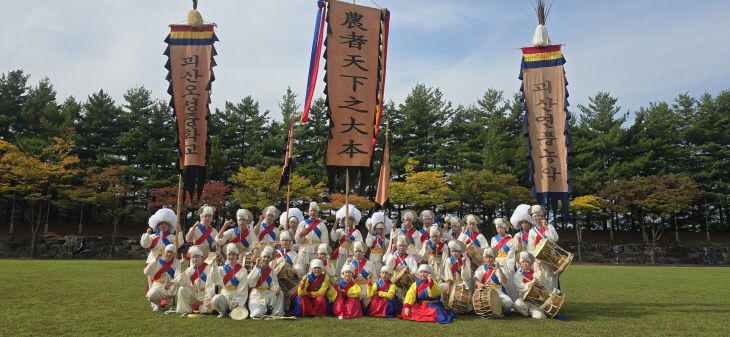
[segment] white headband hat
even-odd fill
[[[360,211],[354,206],[352,204],[348,204],[348,215],[349,217],[354,219],[356,225],[361,221],[362,215]],[[346,212],[346,206],[342,206],[336,213],[336,217],[341,219],[341,223],[344,224]]]
[[[457,240],[451,240],[448,244],[449,249],[453,251],[462,251],[461,246],[455,241]]]
[[[156,231],[158,225],[162,222],[166,222],[169,224],[168,233],[175,233],[175,225],[177,222],[177,217],[174,211],[168,208],[161,208],[150,217],[148,223],[149,227]]]
[[[496,256],[496,252],[493,247],[488,247],[484,249],[483,253],[483,257],[492,256],[490,257],[494,257]]]
[[[428,210],[425,210],[420,213],[420,217],[422,221],[427,218],[434,219],[434,214],[432,211]]]
[[[291,236],[288,231],[282,231],[279,236],[279,240],[286,240],[291,241]]]
[[[472,223],[479,224],[480,222],[479,218],[477,216],[473,214],[470,214],[465,217],[465,221],[467,224]]]
[[[495,229],[497,227],[502,227],[506,229],[509,228],[510,222],[505,218],[498,218],[494,220],[493,223],[495,225]]]
[[[385,272],[392,275],[393,274],[393,270],[389,266],[385,265],[381,267],[380,272]]]
[[[319,259],[313,259],[310,263],[310,268],[324,268],[323,262]]]
[[[353,252],[356,251],[363,251],[364,253],[364,248],[362,242],[358,241],[356,241],[353,245]]]
[[[430,236],[441,236],[441,233],[437,225],[432,225],[430,228],[429,232]]]
[[[200,215],[201,217],[207,215],[214,215],[215,210],[213,207],[209,206],[203,206],[200,210]]]
[[[352,264],[349,263],[342,267],[341,274],[345,275],[344,274],[345,271],[349,271],[354,273],[354,266],[353,268]]]
[[[251,212],[246,209],[239,209],[236,214],[237,219],[250,220],[248,221],[253,220],[253,216],[252,216]]]
[[[226,254],[240,254],[239,250],[238,249],[235,244],[228,244],[226,248]]]
[[[309,206],[309,210],[311,210],[319,212],[320,210],[319,206],[318,206],[317,202],[312,201]]]
[[[455,216],[451,216],[449,220],[449,225],[450,223],[451,227],[457,226],[458,227],[462,227],[462,224],[459,218]]]
[[[379,223],[377,223],[374,228],[376,229],[381,228],[385,229],[385,225],[381,222]]]
[[[430,274],[434,273],[433,272],[432,268],[430,265],[426,264],[421,264],[418,269],[418,272],[424,271],[429,273]]]
[[[528,213],[531,215],[544,215],[545,211],[544,207],[540,205],[533,205],[529,208]]]
[[[327,244],[325,243],[321,243],[318,247],[317,253],[322,253],[327,254],[328,252],[328,248],[329,248]]]
[[[271,258],[273,255],[273,248],[269,246],[267,246],[262,250],[261,255],[262,256],[267,256]]]
[[[169,244],[165,247],[165,251],[170,251],[175,252],[176,250],[176,249],[174,244]]]
[[[197,256],[203,256],[203,252],[200,248],[196,246],[192,246],[188,251],[190,257]]]
[[[401,214],[401,220],[410,219],[415,221],[416,217],[417,216],[415,211],[411,210],[404,210]]]
[[[530,263],[531,263],[534,261],[534,257],[530,253],[526,251],[522,251],[519,256],[519,262],[526,261]]]
[[[269,206],[264,209],[264,215],[271,214],[275,216],[273,217],[277,217],[279,214],[279,212],[277,208],[273,206]]]
[[[406,238],[407,237],[400,235],[402,236],[398,236],[397,243],[397,245],[401,245],[408,246],[409,244]]]
[[[286,212],[282,212],[279,220],[281,225],[287,225],[288,227],[288,222],[292,217],[296,218],[296,220],[297,224],[302,223],[300,222],[304,221],[304,216],[302,212],[297,208],[291,208],[290,207],[288,217],[289,215],[289,219],[286,218],[287,216]]]
[[[528,212],[530,206],[526,204],[521,204],[517,206],[510,219],[510,223],[512,224],[513,228],[519,230],[521,229],[520,222],[522,221],[526,221],[533,225],[535,224],[534,221]]]

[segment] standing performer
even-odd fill
[[[513,282],[519,294],[514,301],[514,309],[520,314],[527,317],[530,316],[537,319],[545,318],[545,312],[533,304],[523,301],[522,298],[529,287],[536,280],[542,284],[543,284],[545,273],[540,269],[541,261],[536,261],[532,254],[522,251],[519,256],[519,267],[514,274]]]
[[[259,319],[264,315],[268,313],[275,316],[282,316],[284,312],[283,307],[283,293],[280,289],[277,276],[270,267],[270,264],[274,251],[272,247],[268,246],[261,250],[261,255],[257,260],[257,264],[248,275],[247,280],[248,285],[251,290],[249,296],[249,312],[252,319]]]
[[[465,256],[463,255],[463,251],[466,249],[462,241],[456,240],[451,240],[448,245],[451,256],[445,260],[443,270],[443,281],[441,285],[443,286],[443,294],[447,299],[455,285],[461,285],[471,292],[473,292],[473,288],[471,283],[472,279],[472,272],[470,260]],[[470,311],[470,305],[466,312]]]
[[[258,223],[254,228],[254,233],[257,237],[257,244],[260,252],[266,247],[275,248],[277,242],[278,230],[275,225],[274,222],[279,213],[278,209],[273,206],[267,206],[264,210],[262,215]]]
[[[218,274],[217,283],[222,288],[219,294],[215,295],[212,299],[212,305],[214,309],[219,312],[219,318],[229,315],[232,310],[240,306],[245,306],[248,295],[248,286],[246,282],[248,275],[247,270],[239,263],[239,251],[235,245],[228,245],[226,248],[227,262],[222,266],[218,267]]]
[[[344,206],[336,212],[336,222],[340,228],[335,229],[334,225],[330,233],[330,238],[334,241],[339,241],[339,246],[332,255],[332,258],[337,260],[336,273],[340,276],[342,268],[345,264],[346,256],[353,256],[352,246],[354,242],[361,242],[363,241],[361,233],[356,228],[362,216],[359,210],[349,203],[349,219],[345,219],[345,215],[346,211]],[[349,228],[349,232],[345,235],[345,228]],[[345,226],[345,220],[348,220],[348,226]]]
[[[484,236],[479,231],[478,225],[480,221],[476,215],[470,214],[465,217],[466,229],[457,239],[466,244],[466,251],[464,253],[471,259],[471,261],[476,267],[482,254],[481,250],[489,246],[488,242]]]
[[[419,267],[418,272],[419,279],[411,285],[404,300],[402,313],[398,317],[404,319],[416,321],[448,323],[452,320],[452,314],[446,311],[440,301],[441,291],[439,284],[431,279],[432,269],[429,265],[425,264]]]
[[[367,284],[378,277],[374,276],[376,272],[372,263],[365,258],[364,253],[365,255],[363,244],[362,242],[355,242],[353,246],[354,256],[348,259],[346,263],[353,266],[354,274],[353,278],[358,286],[361,288],[361,298],[366,298],[368,289]]]
[[[410,271],[405,272],[415,279],[418,266],[417,260],[407,252],[408,242],[406,236],[399,236],[397,240],[397,251],[393,254],[389,256],[386,262],[386,266],[394,271],[395,274],[401,274],[401,271],[405,268]],[[405,294],[408,289],[398,288],[397,291],[397,295],[401,298],[405,298]]]
[[[200,313],[210,313],[213,309],[211,301],[215,293],[215,282],[217,275],[217,270],[214,259],[212,266],[204,262],[204,252],[197,246],[193,246],[188,250],[191,260],[192,265],[180,274],[180,279],[175,281],[180,287],[177,294],[177,313],[180,313],[183,317],[192,312],[192,305],[198,305]]]
[[[164,254],[159,254],[156,259],[150,263],[145,267],[144,272],[152,285],[146,295],[147,299],[151,304],[153,311],[158,311],[161,306],[161,300],[169,301],[174,297],[178,289],[178,283],[174,280],[179,280],[181,272],[181,264],[179,260],[175,259],[176,249],[174,244],[168,244],[164,250]]]
[[[199,209],[200,221],[190,228],[185,238],[187,242],[192,242],[192,245],[199,247],[205,256],[209,255],[214,239],[217,235],[217,231],[211,224],[215,210],[215,208],[208,206],[204,206]]]
[[[326,243],[322,243],[318,246],[317,253],[317,257],[323,264],[324,273],[330,276],[332,283],[335,281],[336,275],[335,267],[333,263],[329,254],[330,246]]]
[[[412,226],[416,218],[416,213],[411,210],[406,210],[401,213],[401,218],[403,222],[403,227],[396,229],[394,228],[390,236],[391,244],[398,242],[399,237],[404,237],[408,243],[407,249],[407,253],[420,260],[419,251],[421,246],[420,233]]]
[[[430,229],[434,222],[434,218],[435,216],[433,212],[429,210],[425,210],[420,213],[420,219],[422,223],[423,227],[419,231],[420,239],[419,237],[421,247],[423,246],[425,241],[430,237]],[[428,259],[428,256],[421,255],[424,261]]]
[[[441,233],[437,225],[431,225],[429,238],[425,241],[419,256],[427,257],[427,262],[433,269],[432,279],[438,282],[442,282],[443,278],[443,272],[444,260],[449,256],[448,249],[448,242],[442,239]]]
[[[474,278],[475,290],[485,285],[497,290],[502,303],[501,304],[504,312],[509,312],[513,307],[513,302],[506,289],[511,279],[507,277],[503,270],[505,268],[498,263],[495,263],[495,255],[496,251],[491,247],[484,250],[483,255],[483,265],[478,268],[474,274]]]
[[[148,223],[149,227],[146,232],[141,236],[140,243],[142,247],[149,250],[149,254],[145,263],[145,268],[152,262],[159,259],[158,255],[164,254],[166,246],[170,244],[176,244],[179,249],[184,243],[181,231],[175,229],[180,226],[173,226],[177,221],[175,212],[170,209],[165,208],[161,208],[150,217]],[[147,290],[152,285],[147,277]],[[177,239],[174,237],[176,232]]]
[[[387,231],[386,228],[391,226],[392,222],[388,217],[385,217],[383,212],[376,212],[370,218],[372,226],[369,230],[366,240],[366,245],[370,251],[369,259],[373,264],[375,270],[380,270],[383,264],[383,259],[386,249],[389,245],[389,239],[384,236]]]
[[[515,237],[520,244],[518,248],[519,251],[527,251],[529,243],[529,233],[531,228],[534,224],[534,221],[528,212],[530,206],[525,204],[521,204],[517,206],[510,219],[510,222],[515,230],[519,230]]]
[[[250,225],[253,218],[252,213],[246,209],[239,209],[236,214],[237,226],[230,229],[228,228],[232,221],[225,221],[221,230],[216,237],[217,244],[222,247],[229,242],[236,247],[239,252],[239,263],[243,264],[246,256],[253,253],[253,252],[257,247],[256,242],[256,238]]]
[[[297,290],[297,295],[292,301],[292,308],[289,315],[295,316],[308,317],[306,316],[321,317],[326,316],[328,311],[327,308],[328,304],[325,296],[330,286],[331,280],[330,276],[324,273],[324,266],[321,260],[317,259],[313,259],[310,263],[311,268],[311,272],[304,277],[302,279]]]
[[[529,237],[528,250],[530,253],[534,252],[535,247],[539,244],[541,240],[546,239],[556,242],[558,241],[558,235],[553,225],[548,224],[544,216],[545,212],[544,206],[536,205],[532,205],[528,211],[532,218],[536,226],[531,229],[529,233]]]
[[[340,319],[347,318],[345,319],[360,317],[362,316],[362,306],[361,301],[364,297],[360,289],[354,279],[354,269],[352,264],[347,264],[342,269],[341,275],[343,279],[336,283],[334,285],[328,292],[327,298],[332,302],[332,313]]]
[[[297,236],[295,236],[299,224],[304,221],[304,217],[302,212],[297,208],[290,208],[288,212],[288,219],[286,219],[287,215],[285,212],[281,212],[280,218],[279,235],[285,231],[289,233],[291,238],[291,249],[298,251],[299,247],[299,241],[297,240]]]
[[[325,222],[318,218],[320,209],[317,203],[313,201],[310,204],[308,212],[309,218],[299,223],[296,233],[296,238],[299,243],[299,252],[301,263],[307,267],[311,260],[317,258],[317,251],[320,244],[329,242],[329,236]]]
[[[391,283],[392,270],[387,266],[382,266],[380,272],[380,280],[375,283],[368,284],[368,297],[370,298],[370,302],[367,308],[366,315],[376,317],[381,317],[388,318],[397,316],[402,311],[402,303],[396,295],[396,286]]]
[[[461,221],[458,217],[452,215],[449,219],[450,230],[448,231],[448,235],[444,235],[444,240],[446,240],[450,242],[451,240],[458,239],[462,232],[463,227]]]
[[[513,238],[509,235],[508,230],[510,224],[508,220],[504,218],[498,218],[493,221],[498,234],[491,238],[491,246],[496,252],[496,259],[497,263],[501,264],[503,268],[509,268],[514,265],[515,259],[515,253],[519,247],[519,238]]]

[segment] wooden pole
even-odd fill
[[[348,202],[349,194],[349,168],[347,168],[346,171],[346,179],[345,202],[345,230],[344,234],[345,236],[349,236],[349,200]],[[345,262],[349,257],[349,249],[345,249]],[[355,242],[350,242],[351,247],[354,243]]]
[[[178,237],[182,232],[181,218],[182,199],[183,195],[182,194],[182,190],[183,182],[182,173],[179,173],[179,178],[178,187],[176,211],[177,218],[175,240],[175,247],[177,252],[179,246]],[[182,260],[182,253],[180,256]]]

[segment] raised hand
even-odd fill
[[[152,228],[147,228],[147,229],[146,233],[148,234],[152,234],[153,232]]]

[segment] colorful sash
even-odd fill
[[[293,264],[291,257],[287,253],[292,250],[289,250],[284,251],[284,249],[282,248],[280,248],[278,253],[277,254],[277,259],[283,257],[290,266],[294,265]]]
[[[373,249],[377,247],[379,244],[382,248],[382,245],[383,241],[381,236],[377,234],[375,234],[372,246],[369,248]]]
[[[520,233],[522,240],[524,244],[527,244],[529,240],[529,233],[521,230],[519,233]]]
[[[223,277],[223,282],[224,286],[230,280],[233,285],[238,286],[239,282],[240,282],[235,276],[235,274],[243,267],[239,264],[237,264],[233,267],[227,264],[226,263],[223,267],[226,272],[226,274],[224,278]]]
[[[318,291],[321,287],[325,278],[325,274],[320,275],[315,278],[314,274],[309,273],[311,274],[308,274],[309,284],[309,288],[308,286],[307,291],[312,292]]]
[[[401,230],[405,236],[409,239],[410,243],[411,244],[415,244],[415,242],[413,238],[412,237],[416,231],[415,228],[411,227],[407,232],[403,229]]]
[[[314,222],[309,219],[304,220],[308,225],[308,227],[304,229],[303,236],[304,236],[308,235],[311,231],[315,231],[314,232],[317,236],[317,237],[321,239],[321,229],[320,231],[318,227],[317,229],[318,224],[322,221],[320,219],[316,219]]]
[[[259,288],[261,284],[262,285],[265,280],[268,285],[270,285],[272,281],[272,279],[270,276],[271,270],[270,268],[265,268],[259,267],[261,274],[254,288]]]
[[[433,281],[429,282],[425,282],[419,279],[417,282],[417,296],[420,295],[427,298],[430,298],[430,293],[429,295],[428,289],[433,285]]]
[[[346,296],[350,288],[354,286],[356,283],[353,281],[352,281],[348,283],[344,280],[340,280],[338,283],[339,288],[344,292],[343,295]]]
[[[195,271],[190,277],[191,284],[194,284],[197,279],[199,278],[204,282],[208,281],[207,280],[207,275],[203,272],[207,266],[207,263],[203,262],[200,267],[196,266],[192,266]]]
[[[422,244],[425,240],[430,238],[430,233],[429,231],[425,229],[423,229],[419,230],[420,234],[420,240]]]
[[[499,251],[500,249],[504,248],[503,251],[505,252],[509,252],[510,249],[509,248],[506,244],[511,240],[511,236],[507,235],[505,238],[500,240],[500,236],[498,235],[497,235],[493,238],[495,238],[500,242],[495,246],[495,250]]]
[[[276,241],[276,235],[277,234],[273,233],[274,227],[275,226],[268,226],[265,222],[260,225],[265,229],[259,234],[258,241],[259,244],[267,234],[271,237],[274,242]]]
[[[475,244],[478,248],[481,248],[481,244],[480,243],[477,239],[479,234],[479,232],[475,232],[472,234],[471,232],[467,230],[465,233],[469,238],[471,242]]]
[[[351,241],[355,242],[355,237],[352,235],[355,231],[356,229],[355,228],[351,228],[349,233],[346,237],[344,234],[342,237],[339,242],[339,246],[340,245],[333,253],[331,257],[333,259],[337,259],[339,255],[339,251],[342,244],[346,242],[347,237],[348,235],[350,237]]]
[[[164,247],[172,243],[166,238],[170,234],[166,232],[162,233],[163,237],[160,237],[160,232],[156,232],[158,233],[155,233],[155,237],[152,242],[148,249],[153,250],[157,245],[160,240],[162,240]]]
[[[207,240],[209,248],[211,246],[212,242],[211,231],[212,233],[213,228],[212,226],[208,226],[207,230],[204,225],[198,225],[198,230],[203,234],[198,239],[194,241],[193,245],[197,246],[198,245],[202,244],[203,242]]]
[[[352,260],[352,264],[355,268],[355,272],[354,275],[359,275],[363,276],[363,277],[366,281],[369,275],[369,274],[364,268],[367,262],[367,259],[363,258],[361,262],[358,262],[358,261],[354,259]]]
[[[239,227],[235,227],[234,229],[234,233],[237,234],[235,238],[231,240],[231,243],[238,243],[240,242],[244,247],[248,248],[250,244],[249,243],[246,239],[248,237],[249,233],[249,229],[247,227],[242,233]]]
[[[392,283],[391,281],[383,281],[382,279],[377,283],[378,287],[378,291],[384,292],[388,292]]]
[[[537,229],[533,227],[533,231],[534,230],[540,235],[537,235],[535,241],[535,245],[539,244],[540,241],[545,237],[545,233],[547,228],[547,226],[545,226],[538,230]]]
[[[398,255],[396,257],[396,265],[400,265],[407,266],[406,257],[407,259],[408,255],[407,253],[402,256]]]
[[[533,278],[534,270],[533,270],[529,272],[525,272],[520,269],[521,274],[522,272],[523,278],[523,283],[529,283]]]
[[[159,259],[158,261],[161,265],[161,266],[157,273],[151,278],[151,282],[153,282],[159,279],[166,271],[170,276],[172,278],[174,278],[174,271],[171,267],[174,261],[174,259],[168,263],[165,262],[164,259]]]
[[[428,242],[429,246],[432,251],[433,255],[434,254],[442,255],[442,250],[446,243],[446,241],[442,241],[439,245],[437,245],[429,238]]]
[[[482,283],[484,283],[486,284],[491,276],[492,276],[494,272],[494,268],[491,268],[486,265],[483,266],[485,272],[482,277]],[[502,284],[497,281],[496,283],[501,285]]]
[[[452,263],[451,270],[452,274],[457,273],[457,271],[460,276],[461,274],[461,270],[462,264],[461,260],[457,260],[453,257],[450,257],[451,263]]]

